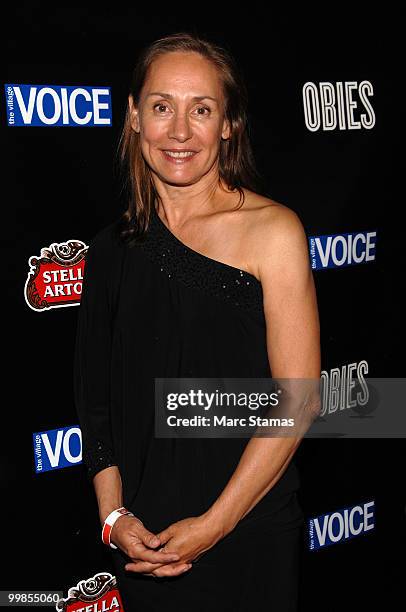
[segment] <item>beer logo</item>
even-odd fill
[[[42,248],[40,256],[30,256],[29,261],[30,268],[24,290],[24,297],[29,307],[36,311],[42,311],[52,308],[56,308],[80,304],[85,258],[88,247],[83,241],[73,239],[63,243],[53,243],[48,247]]]
[[[124,612],[119,592],[117,586],[116,577],[106,572],[95,574],[93,578],[80,581],[76,587],[71,587],[68,591],[68,597],[60,599],[56,604],[56,610],[59,612],[82,612],[86,611],[97,612]]]

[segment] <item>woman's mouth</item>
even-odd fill
[[[177,151],[161,150],[166,160],[176,164],[182,164],[187,162],[191,160],[198,153],[194,151]]]

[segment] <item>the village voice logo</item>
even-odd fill
[[[107,572],[101,572],[96,574],[91,579],[80,581],[75,587],[71,587],[68,592],[68,597],[59,600],[56,605],[57,612],[124,612],[120,594],[117,587],[116,577]]]
[[[108,127],[112,125],[112,115],[110,87],[72,86],[17,84],[5,84],[6,109],[8,125],[13,126],[64,127],[68,126],[79,127]]]
[[[76,425],[62,428],[40,432],[33,433],[33,440],[35,467],[36,474],[56,469],[63,468],[78,464],[82,461],[82,437],[80,428]]]
[[[366,503],[342,509],[313,518],[309,519],[308,523],[309,545],[309,550],[316,550],[363,534],[375,528],[375,503],[373,500]]]
[[[352,265],[369,263],[375,261],[376,253],[376,243],[377,231],[362,232],[314,236],[308,237],[309,243],[311,266],[313,270],[348,266]]]
[[[54,308],[76,305],[80,304],[85,263],[85,257],[88,247],[85,243],[79,240],[73,239],[62,243],[53,243],[48,247],[42,248],[39,256],[32,256],[28,259],[30,267],[24,290],[24,294],[26,302],[30,308],[38,312]]]

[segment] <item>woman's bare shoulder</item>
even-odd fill
[[[246,197],[246,210],[249,211],[249,233],[252,237],[254,241],[261,240],[265,240],[268,242],[271,238],[280,239],[286,235],[296,231],[303,231],[303,225],[297,213],[290,207],[276,200],[244,189]]]
[[[253,258],[252,264],[259,275],[262,261],[268,257],[273,257],[276,252],[279,256],[282,249],[286,251],[297,246],[303,250],[307,245],[306,234],[302,223],[297,213],[290,207],[274,199],[245,190],[247,207],[249,212],[249,226],[247,236]]]

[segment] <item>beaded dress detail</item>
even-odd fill
[[[235,306],[261,313],[263,308],[263,293],[261,283],[255,276],[248,272],[205,256],[185,245],[169,230],[160,218],[154,206],[152,210],[147,240],[140,245],[149,258],[159,265],[161,272],[169,278],[175,278],[186,285],[210,294],[218,298],[229,301]]]

